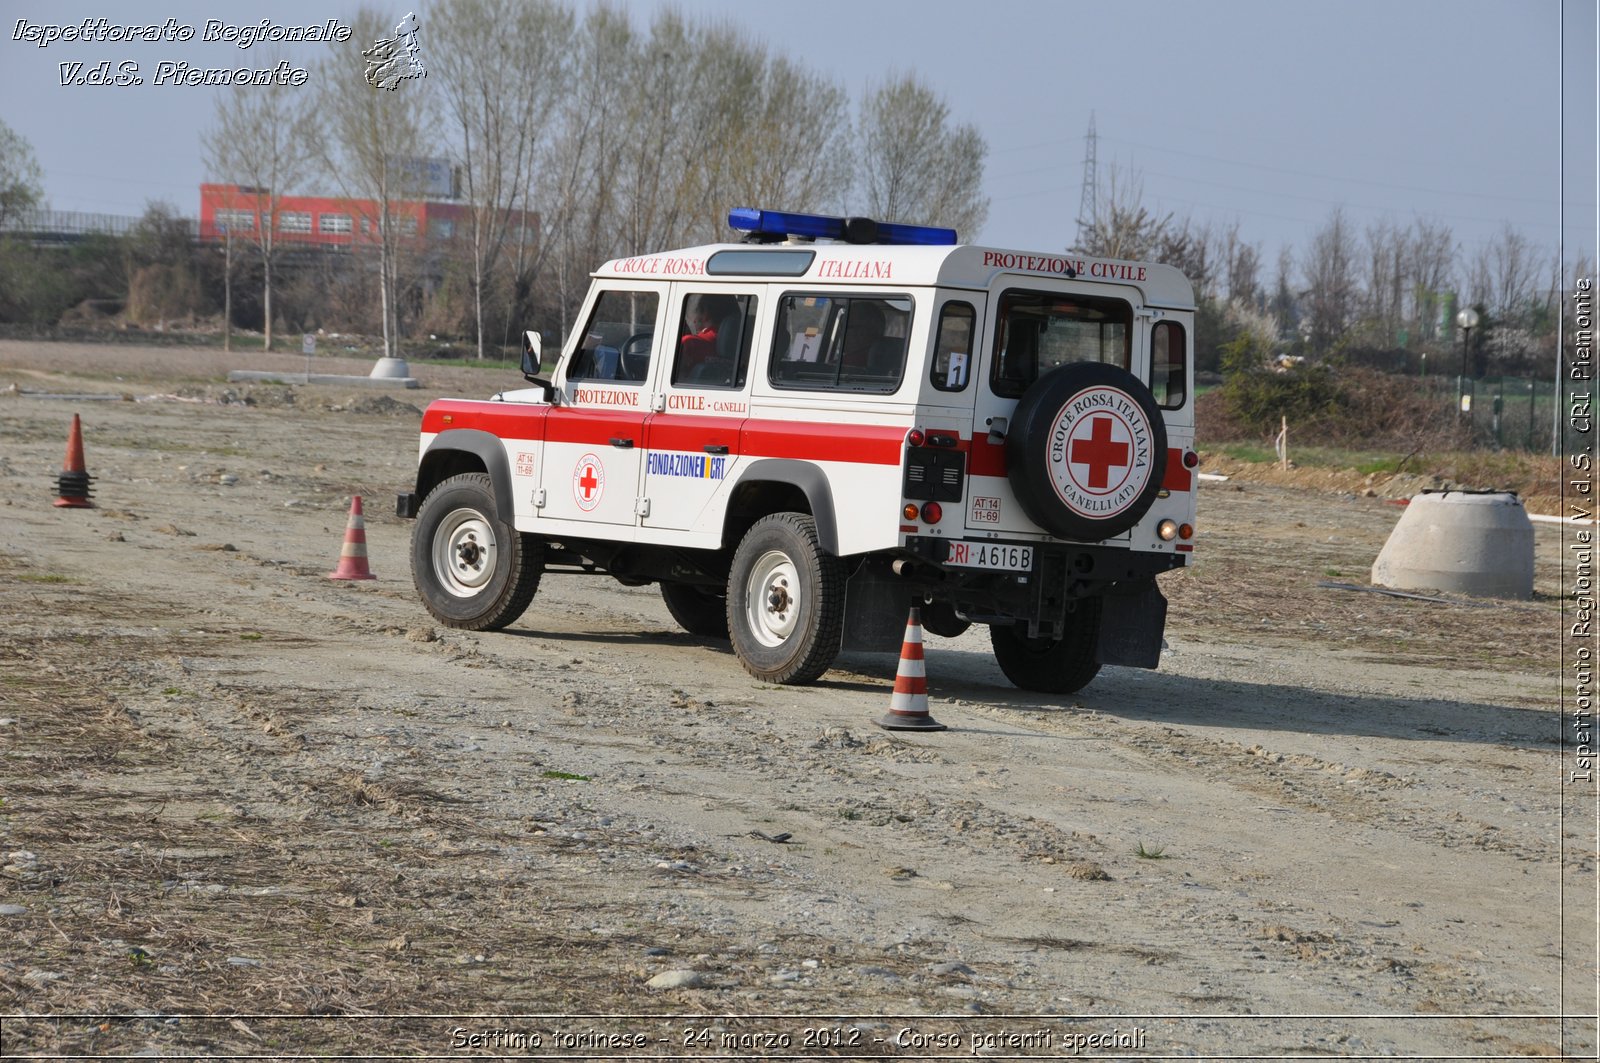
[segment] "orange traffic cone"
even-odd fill
[[[873,722],[886,729],[935,731],[948,729],[933,719],[929,713],[923,645],[923,637],[919,607],[913,606],[910,611],[898,666],[894,689],[888,713]]]
[[[377,577],[369,570],[361,496],[353,496],[346,532],[337,569],[326,577],[337,580],[371,580]]]
[[[92,508],[93,504],[89,499],[91,478],[85,468],[80,418],[76,413],[71,424],[64,468],[58,477],[58,497],[53,506],[63,508]]]

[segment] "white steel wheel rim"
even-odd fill
[[[482,592],[494,575],[498,552],[497,544],[491,525],[480,512],[467,508],[453,510],[441,522],[433,537],[433,567],[440,583],[447,592],[458,598],[470,598]]]
[[[761,644],[768,647],[779,647],[794,633],[803,603],[800,593],[800,578],[797,568],[789,556],[780,551],[769,551],[758,558],[752,568],[746,584],[746,616],[751,634]]]

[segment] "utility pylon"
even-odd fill
[[[1082,248],[1086,243],[1086,237],[1096,224],[1098,196],[1097,181],[1097,136],[1093,111],[1091,112],[1086,139],[1080,206],[1078,212],[1076,246]]]

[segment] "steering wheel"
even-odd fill
[[[650,354],[653,346],[654,333],[639,333],[629,337],[622,346],[620,357],[625,378],[631,380],[643,380],[647,374]]]

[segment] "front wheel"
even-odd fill
[[[843,621],[845,576],[842,561],[821,549],[813,517],[803,513],[788,512],[769,515],[752,526],[736,549],[730,572],[727,599],[727,620],[733,648],[743,667],[754,677],[775,684],[797,685],[812,682],[826,671],[839,652]]]
[[[1075,693],[1094,679],[1101,667],[1097,654],[1102,601],[1098,597],[1078,600],[1075,610],[1067,615],[1062,638],[1028,638],[1026,623],[991,626],[991,640],[996,660],[1005,676],[1019,688],[1042,693],[1061,694]]]
[[[543,569],[543,545],[535,538],[519,533],[499,516],[490,480],[486,473],[463,473],[443,481],[428,494],[418,511],[411,552],[414,583],[427,610],[445,625],[470,630],[498,630],[515,621],[526,609],[537,589]]]

